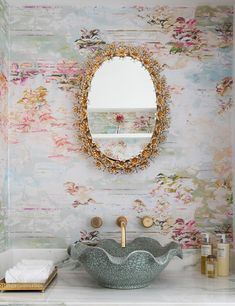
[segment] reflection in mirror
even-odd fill
[[[88,96],[88,123],[92,138],[102,153],[111,158],[117,160],[126,160],[138,155],[146,146],[149,143],[155,128],[156,114],[156,95],[153,82],[149,73],[140,61],[127,56],[123,58],[116,56],[111,59],[104,61],[95,74],[91,82],[90,90]]]
[[[170,97],[168,87],[166,83],[165,77],[160,74],[162,69],[157,60],[150,55],[148,50],[144,47],[138,46],[126,46],[122,44],[113,44],[106,45],[93,56],[88,59],[84,68],[84,73],[78,79],[78,90],[77,94],[78,102],[73,109],[77,117],[75,125],[78,129],[78,137],[83,152],[94,158],[97,169],[107,169],[110,173],[130,173],[139,169],[145,169],[149,164],[150,158],[158,155],[160,151],[160,145],[166,138],[166,132],[169,125],[169,111],[168,102]]]

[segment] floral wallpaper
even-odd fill
[[[211,5],[177,6],[156,5],[152,0],[142,1],[142,5],[123,5],[118,1],[107,3],[101,1],[95,4],[80,4],[74,1],[74,5],[39,5],[16,5],[11,7],[10,22],[10,75],[8,109],[9,181],[8,234],[11,245],[17,247],[66,247],[70,241],[108,237],[120,239],[120,231],[115,222],[118,215],[126,215],[128,219],[127,236],[129,240],[137,236],[152,236],[165,243],[172,239],[181,243],[184,248],[199,248],[201,232],[226,232],[231,241],[233,216],[231,123],[232,89],[233,7],[228,5],[218,6]],[[162,145],[160,156],[152,160],[150,167],[137,173],[114,175],[96,169],[92,160],[83,153],[77,139],[72,108],[76,100],[75,95],[87,58],[110,42],[117,42],[146,46],[162,67],[171,93],[170,110],[171,122],[166,143]],[[122,132],[125,114],[117,114],[111,119],[116,133]],[[150,214],[154,219],[154,225],[150,230],[140,226],[140,218]],[[98,233],[90,225],[90,218],[100,216],[105,221]],[[140,114],[136,123],[139,129],[145,130],[149,127],[144,114]],[[125,144],[120,144],[118,150],[125,150]],[[101,130],[106,127],[100,125]]]
[[[7,155],[7,105],[8,83],[8,21],[8,8],[5,2],[0,1],[0,42],[1,40],[0,49],[0,251],[4,250],[6,246],[6,236],[5,221],[7,201],[7,164],[8,160]]]

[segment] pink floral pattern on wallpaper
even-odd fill
[[[156,182],[155,186],[151,191],[151,195],[154,196],[156,195],[163,198],[166,197],[173,197],[176,203],[183,205],[189,205],[192,203],[192,199],[193,195],[192,194],[195,188],[195,187],[194,183],[190,177],[182,177],[177,175],[167,176],[163,174],[158,174],[156,178]]]
[[[96,244],[100,239],[100,232],[96,230],[92,231],[91,231],[84,230],[80,231],[80,237],[79,241],[84,243],[92,245],[94,243]]]
[[[33,79],[38,75],[42,75],[45,79],[45,83],[53,83],[53,82],[57,83],[60,89],[66,91],[74,91],[74,87],[79,85],[79,78],[84,72],[83,68],[79,65],[77,61],[72,60],[68,59],[61,59],[57,63],[45,62],[46,61],[41,62],[37,62],[35,66],[28,62],[19,64],[14,61],[11,65],[11,74],[12,78],[11,80],[13,84],[22,86],[26,84],[28,80]]]
[[[64,75],[65,77],[77,75],[80,73],[80,69],[78,63],[76,61],[70,60],[63,60],[59,62],[58,61],[56,68],[57,66],[57,71],[60,75]]]
[[[201,181],[196,180],[194,187],[187,188],[187,192],[194,194],[191,198],[192,202],[201,194],[203,201],[204,188],[210,190],[210,193],[207,198],[205,204],[200,205],[195,214],[195,220],[188,220],[181,217],[174,218],[171,211],[172,205],[167,200],[167,194],[171,196],[172,193],[177,194],[177,189],[181,187],[182,181],[189,178],[176,175],[167,176],[163,174],[158,174],[156,181],[158,185],[159,199],[157,196],[157,202],[154,211],[152,212],[154,224],[154,230],[159,233],[170,237],[181,244],[183,248],[199,248],[201,240],[201,232],[205,230],[205,224],[201,223],[202,220],[206,221],[209,218],[212,223],[215,219],[215,226],[210,225],[209,227],[212,227],[213,231],[209,230],[214,236],[217,233],[225,232],[230,242],[232,240],[232,225],[226,223],[233,215],[232,205],[231,180],[229,179],[223,182],[215,182],[215,185],[201,180]],[[65,183],[66,191],[71,195],[76,196],[80,191],[82,195],[85,190],[85,201],[81,204],[81,199],[79,205],[87,205],[91,203],[90,196],[86,193],[93,190],[91,188],[77,185],[71,182]],[[149,209],[142,199],[136,199],[132,204],[133,209],[137,214],[138,218],[146,214]],[[166,198],[161,198],[161,192],[159,186],[159,184],[165,191]],[[188,201],[182,201],[183,205],[189,206]],[[151,195],[155,196],[156,189],[152,189],[155,191],[151,191]],[[213,215],[218,208],[219,214],[213,217]],[[207,215],[203,213],[207,211]],[[221,225],[217,224],[221,221]]]
[[[217,82],[216,89],[216,91],[220,98],[219,97],[218,113],[219,115],[223,115],[223,114],[231,109],[233,105],[233,103],[231,95],[232,91],[233,81],[232,77],[228,76]]]
[[[101,34],[99,29],[91,29],[83,28],[81,31],[80,37],[77,39],[75,41],[76,47],[77,45],[78,50],[83,49],[88,50],[93,52],[100,48],[100,46],[103,47],[101,46],[107,43],[102,39]]]
[[[47,102],[46,97],[48,92],[46,88],[41,86],[33,90],[29,89],[24,91],[23,96],[17,103],[23,106],[24,112],[21,113],[21,118],[17,118],[19,123],[15,125],[18,132],[27,133],[31,131],[47,131],[47,125],[55,121],[56,120],[52,113],[51,109]]]
[[[79,185],[73,182],[67,182],[65,183],[64,184],[65,190],[67,193],[73,197],[73,201],[72,206],[75,208],[81,205],[84,205],[95,204],[96,202],[92,197],[90,194],[91,193],[93,189],[89,187]]]
[[[225,225],[218,226],[215,228],[214,233],[217,234],[225,233],[226,235],[227,240],[229,241],[232,246],[233,240],[233,228],[231,224],[223,224]],[[231,211],[231,215],[229,217],[233,216],[233,214]]]
[[[134,200],[134,201],[132,205],[133,205],[133,210],[135,210],[138,214],[141,213],[145,211],[147,206],[142,200],[138,199]]]
[[[233,104],[232,98],[227,99],[229,100],[219,100],[219,105],[218,114],[221,115],[232,108]]]
[[[27,80],[30,79],[31,79],[40,73],[44,73],[44,70],[40,69],[35,69],[33,68],[31,63],[23,64],[19,65],[18,63],[14,62],[11,64],[11,68],[12,82],[16,85],[24,85]]]
[[[69,153],[78,153],[82,151],[78,144],[73,143],[70,139],[68,135],[63,133],[62,135],[56,133],[52,133],[51,138],[53,142],[51,155],[48,155],[48,157],[53,159],[64,158]]]
[[[133,209],[137,214],[137,218],[140,218],[147,214],[153,216],[153,227],[155,231],[163,235],[169,236],[174,240],[179,242],[185,248],[195,248],[200,247],[201,236],[201,232],[208,231],[215,237],[216,233],[226,232],[229,241],[232,241],[233,195],[232,193],[231,176],[226,177],[228,179],[211,182],[191,176],[185,173],[185,176],[175,174],[171,175],[166,175],[161,173],[156,176],[155,187],[150,191],[150,195],[156,200],[156,204],[150,209],[146,203],[141,199],[136,199],[132,204]],[[184,210],[189,209],[194,207],[195,211],[192,215],[193,219],[190,219],[177,216],[180,214],[174,214],[172,210],[174,206],[177,206],[176,211],[180,208]]]
[[[70,140],[68,135],[62,131],[61,133],[61,128],[65,127],[69,124],[57,118],[58,114],[54,115],[54,113],[47,99],[48,91],[47,87],[40,86],[35,89],[28,89],[24,90],[23,95],[17,102],[18,105],[21,106],[21,111],[15,112],[11,112],[10,117],[10,122],[11,136],[14,140],[11,142],[17,143],[19,137],[18,133],[46,133],[49,135],[51,142],[51,154],[48,155],[49,158],[64,158],[66,154],[76,152],[82,151],[78,144]],[[71,129],[73,128],[71,125]]]
[[[231,88],[233,83],[228,61],[233,41],[232,25],[231,18],[233,14],[233,7],[219,7],[202,6],[193,8],[160,6],[148,7],[144,4],[133,7],[123,6],[125,13],[120,20],[113,18],[117,11],[103,7],[101,16],[97,5],[96,12],[98,19],[107,12],[107,19],[103,20],[103,27],[99,30],[99,23],[84,27],[80,23],[79,34],[75,28],[68,29],[72,37],[71,43],[65,34],[55,32],[52,40],[61,39],[61,50],[52,61],[48,56],[48,50],[40,49],[40,59],[36,60],[30,56],[27,62],[20,59],[21,45],[18,50],[13,49],[20,61],[11,63],[11,89],[18,94],[13,102],[9,119],[11,152],[16,152],[15,159],[21,161],[21,148],[31,151],[31,136],[36,135],[48,145],[46,153],[44,149],[40,151],[40,158],[26,165],[31,169],[38,163],[45,162],[47,167],[66,171],[66,177],[57,178],[62,190],[50,190],[49,185],[46,191],[49,200],[52,192],[66,203],[71,210],[68,220],[75,220],[64,225],[64,229],[70,234],[76,230],[80,231],[80,241],[93,241],[97,239],[99,232],[78,228],[81,209],[87,209],[91,212],[95,212],[96,204],[102,202],[105,214],[108,205],[112,206],[113,216],[125,209],[132,209],[132,217],[138,219],[147,214],[153,216],[154,223],[152,231],[168,239],[177,241],[185,248],[198,248],[200,244],[200,232],[207,230],[213,233],[226,232],[231,241],[232,235],[233,201],[231,167],[231,145],[224,134],[225,143],[219,148],[201,139],[202,152],[193,172],[188,171],[189,160],[178,167],[177,161],[181,154],[195,145],[192,138],[192,144],[180,144],[180,137],[187,133],[182,122],[172,120],[170,137],[177,135],[177,144],[169,142],[164,147],[160,157],[152,167],[146,170],[147,175],[143,177],[144,196],[135,185],[137,181],[116,177],[112,179],[104,173],[101,180],[93,176],[94,170],[87,168],[84,174],[88,185],[79,181],[80,172],[74,171],[74,157],[80,163],[84,162],[79,144],[75,140],[76,130],[72,123],[70,106],[77,100],[75,96],[84,72],[84,64],[87,58],[111,41],[127,40],[142,44],[144,39],[134,36],[136,32],[118,31],[125,23],[125,18],[133,24],[133,29],[145,28],[144,44],[158,60],[167,73],[180,73],[182,80],[169,78],[169,85],[172,95],[172,103],[174,114],[179,115],[184,104],[184,111],[198,117],[198,127],[203,119],[215,122],[218,117],[229,128],[227,118],[232,106]],[[152,116],[146,112],[137,114],[130,125],[127,113],[111,113],[109,121],[113,133],[121,134],[129,123],[128,129],[146,133],[151,132]],[[124,157],[128,147],[127,143],[121,139],[118,143],[110,142],[103,151],[114,158]],[[206,90],[208,84],[213,89],[209,93],[216,103],[203,108],[195,97]],[[27,185],[26,181],[21,182],[22,174],[16,165],[15,193],[23,194],[21,184]],[[206,154],[209,145],[212,149],[209,176],[202,178],[201,174],[208,162]],[[4,76],[0,75],[0,97],[8,89]],[[162,160],[169,157],[172,162],[172,155],[175,163],[169,170]],[[62,103],[49,99],[52,95],[56,96],[63,93]],[[45,226],[45,231],[55,232],[52,221]],[[44,180],[32,173],[32,179],[41,185]],[[113,199],[118,193],[124,201],[117,205]],[[206,79],[194,81],[197,72]],[[65,22],[63,18],[66,13],[61,9],[61,26]],[[193,97],[187,96],[188,89],[192,85]],[[125,188],[119,190],[122,180],[127,183]],[[39,195],[44,194],[45,190],[37,186]],[[101,190],[102,194],[99,199],[95,192]],[[156,174],[156,168],[167,172]],[[97,127],[103,119],[102,115],[97,122]],[[107,184],[107,190],[102,188],[102,184]],[[136,226],[130,230],[135,234]],[[218,62],[218,52],[222,60]],[[181,97],[187,99],[187,105]],[[84,169],[86,161],[80,167]],[[26,195],[31,201],[31,194]],[[23,222],[20,215],[18,222]],[[66,40],[66,51],[63,45]],[[142,148],[144,144],[140,144],[138,148]],[[29,36],[29,51],[31,45]],[[212,83],[211,78],[212,73],[214,78]],[[70,105],[65,111],[65,105]],[[222,72],[217,76],[216,71]],[[22,21],[22,28],[26,21]],[[192,123],[189,118],[188,125]],[[62,41],[61,35],[65,35]]]
[[[165,6],[158,6],[152,10],[148,10],[147,6],[141,5],[137,5],[133,7],[137,12],[137,17],[141,18],[142,19],[148,24],[152,26],[156,26],[162,31],[166,32],[170,31],[173,25],[175,20],[174,11],[171,7]]]
[[[196,225],[196,223],[194,220],[186,221],[182,218],[178,218],[176,221],[174,226],[172,238],[181,244],[183,248],[199,248],[201,244],[201,234]]]
[[[233,202],[232,183],[232,177],[231,175],[226,178],[213,182],[205,182],[203,187],[200,182],[200,190],[208,195],[203,198],[200,205],[196,210],[195,215],[195,219],[196,217],[198,223],[202,226],[208,222],[212,225],[217,223],[221,226],[231,223],[232,219],[233,211],[232,206]]]
[[[156,6],[156,8],[150,10],[147,6],[137,5],[139,6],[134,6],[137,16],[143,20],[149,25],[156,29],[157,31],[165,33],[171,33],[172,40],[168,42],[170,49],[166,48],[160,41],[155,43],[154,45],[158,53],[162,48],[162,52],[167,50],[170,54],[184,54],[188,56],[197,56],[206,58],[209,54],[211,57],[211,49],[216,46],[223,48],[231,47],[233,38],[233,26],[232,21],[228,18],[233,16],[233,8],[229,6],[225,7],[198,6],[196,9],[194,14],[195,18],[187,18],[181,15],[180,14],[180,9],[166,6]],[[215,30],[213,34],[216,37],[211,40],[203,28],[205,26],[205,22],[204,18],[207,18],[206,24],[213,25],[215,26]]]
[[[233,26],[231,22],[225,22],[225,23],[217,25],[216,28],[217,35],[219,39],[220,43],[220,47],[222,47],[224,48],[232,45],[233,41]],[[232,16],[233,14],[233,10],[229,11],[231,12],[227,12]]]
[[[76,93],[76,87],[80,85],[80,79],[81,77],[84,73],[84,68],[80,66],[78,62],[74,60],[64,59],[57,63],[55,68],[52,73],[50,77],[49,75],[46,80],[48,84],[49,83],[52,82],[56,82],[61,90],[72,92]]]
[[[219,81],[216,87],[216,89],[217,93],[221,96],[224,96],[229,90],[231,91],[233,83],[233,81],[232,77],[227,77],[223,78],[220,82]]]
[[[188,20],[183,17],[178,17],[176,20],[172,36],[174,40],[173,39],[171,50],[170,48],[170,53],[184,53],[189,54],[203,47],[204,43],[202,36],[202,31],[198,29],[196,19],[188,19]]]

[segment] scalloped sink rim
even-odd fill
[[[164,246],[161,245],[157,240],[146,237],[139,237],[128,243],[125,248],[121,248],[120,244],[113,239],[106,239],[100,240],[96,246],[88,246],[81,242],[77,242],[69,246],[68,251],[69,255],[74,259],[82,263],[86,271],[103,287],[119,289],[131,289],[145,287],[149,285],[168,264],[173,257],[177,256],[182,259],[183,257],[182,250],[179,244],[175,242],[171,242]]]

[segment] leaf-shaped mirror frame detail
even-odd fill
[[[85,66],[84,74],[79,81],[80,81],[80,87],[76,95],[78,102],[74,105],[73,110],[76,116],[75,126],[78,130],[78,140],[81,142],[83,151],[94,158],[98,169],[106,169],[111,173],[115,174],[120,172],[125,173],[130,173],[137,170],[146,168],[149,164],[149,160],[150,158],[159,154],[159,144],[163,142],[166,138],[166,132],[169,126],[169,111],[168,102],[170,97],[165,78],[159,74],[163,70],[155,58],[154,60],[146,48],[114,44],[109,44],[97,52],[93,57],[89,58]],[[139,60],[149,73],[152,79],[154,85],[156,96],[156,120],[154,130],[150,141],[138,155],[126,160],[116,160],[109,157],[102,153],[92,138],[88,122],[88,113],[87,108],[89,91],[94,74],[104,61],[110,60],[114,57],[126,57],[126,56]]]

